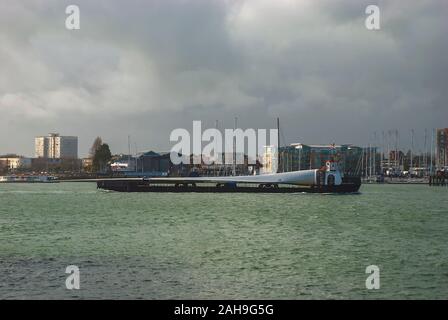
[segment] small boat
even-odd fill
[[[53,183],[58,182],[57,177],[44,175],[10,175],[8,176],[0,176],[0,183]]]

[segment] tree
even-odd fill
[[[94,142],[91,148],[90,149],[89,153],[90,157],[91,158],[93,159],[96,152],[99,149],[103,143],[101,137],[97,137],[94,141]]]
[[[92,167],[93,171],[96,172],[101,171],[99,172],[104,172],[106,168],[107,163],[111,160],[112,156],[111,152],[110,151],[109,145],[105,143],[102,143],[96,150],[93,156]]]

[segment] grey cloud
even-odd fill
[[[289,0],[207,1],[203,0],[139,1],[78,1],[81,11],[81,31],[69,31],[64,28],[65,7],[73,1],[34,1],[4,2],[0,3],[0,109],[2,113],[0,131],[0,153],[15,152],[33,155],[33,136],[53,131],[80,136],[80,153],[85,155],[95,136],[101,135],[117,153],[126,151],[127,135],[131,134],[139,149],[170,149],[169,132],[176,127],[190,128],[192,120],[202,120],[211,127],[218,118],[226,127],[233,127],[233,117],[238,115],[241,126],[254,127],[273,127],[275,117],[280,116],[287,142],[300,141],[314,142],[369,143],[374,132],[397,128],[405,134],[410,130],[447,126],[448,113],[447,100],[448,57],[446,37],[448,6],[440,1],[378,1],[382,14],[382,30],[371,32],[364,28],[364,9],[371,1]]]

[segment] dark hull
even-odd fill
[[[342,184],[338,186],[283,186],[266,188],[268,187],[246,186],[238,186],[234,187],[230,186],[223,186],[219,187],[210,185],[185,186],[165,185],[158,185],[150,184],[146,181],[116,180],[102,180],[97,182],[97,188],[121,192],[160,192],[183,193],[189,192],[204,193],[300,193],[304,192],[309,193],[351,193],[358,192],[361,185],[360,181],[346,181]]]

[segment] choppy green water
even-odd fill
[[[61,183],[57,184],[0,184],[0,298],[65,298],[234,299],[399,298],[448,298],[448,188],[408,185],[364,185],[359,195],[273,194],[131,194],[100,191],[92,183]],[[72,264],[77,265],[81,273],[81,290],[65,289],[65,267]],[[381,289],[366,290],[366,266],[379,265]]]

